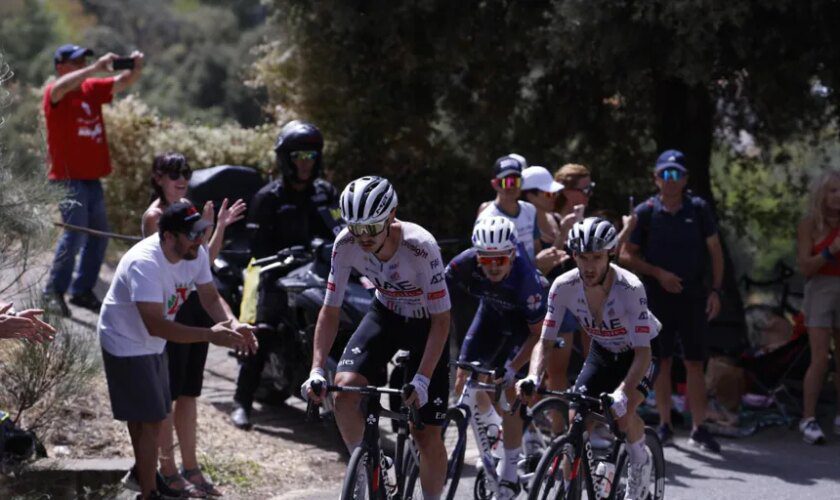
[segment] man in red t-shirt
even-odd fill
[[[50,181],[61,184],[67,191],[67,198],[60,206],[62,218],[65,223],[103,231],[108,229],[104,198],[100,179],[110,173],[111,169],[101,105],[111,102],[114,93],[124,91],[139,79],[143,64],[143,54],[137,51],[131,53],[133,68],[108,78],[92,78],[95,73],[114,73],[114,61],[119,57],[110,52],[88,66],[86,58],[94,53],[89,49],[66,43],[56,50],[54,58],[57,79],[46,86],[43,102],[43,108],[46,120],[50,170],[48,176]],[[70,316],[70,312],[63,295],[69,290],[72,304],[99,312],[101,303],[93,292],[104,257],[108,239],[88,235],[75,231],[65,231],[60,238],[44,293],[47,304],[58,310],[65,316]],[[81,255],[75,280],[73,274],[79,249]]]

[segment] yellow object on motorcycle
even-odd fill
[[[239,315],[239,321],[244,323],[255,324],[257,317],[258,289],[261,266],[255,265],[255,259],[252,258],[244,272],[244,276],[243,291]]]

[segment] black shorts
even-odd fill
[[[170,412],[172,404],[168,384],[167,357],[162,353],[158,354],[122,357],[112,355],[103,348],[102,353],[104,367],[113,415],[116,420],[131,422],[159,422],[164,420]]]
[[[515,313],[502,314],[481,302],[462,344],[458,361],[467,362],[481,362],[483,366],[490,368],[502,368],[507,361],[514,358],[530,333],[529,327],[524,315]]]
[[[649,308],[662,324],[662,329],[652,342],[652,347],[659,358],[670,358],[674,356],[678,338],[681,349],[682,359],[689,361],[705,361],[707,357],[708,345],[708,325],[706,313],[706,296],[702,291],[687,287],[681,294],[670,294],[656,284],[645,284],[648,297]]]
[[[574,388],[577,392],[597,398],[601,393],[612,393],[620,385],[627,375],[633,361],[635,353],[632,349],[621,353],[614,353],[604,348],[598,343],[593,341],[588,355],[575,382]],[[656,377],[658,369],[658,360],[653,358],[651,364],[637,389],[646,397]]]
[[[181,396],[200,397],[203,385],[203,375],[209,346],[208,342],[188,343],[167,342],[166,349],[169,365],[169,381],[171,397],[174,402]],[[176,315],[175,322],[188,326],[210,328],[214,323],[201,305],[197,294],[194,290],[189,296]]]
[[[410,381],[416,373],[425,349],[431,323],[430,319],[405,318],[389,310],[376,299],[349,340],[339,361],[337,371],[342,372],[358,373],[367,378],[369,383],[382,386],[386,383],[383,369],[398,350],[402,349],[410,352],[407,368],[407,380]],[[448,404],[449,378],[447,350],[444,346],[444,350],[435,368],[428,391],[428,403],[419,409],[419,413],[423,422],[430,425],[442,425],[445,420]]]

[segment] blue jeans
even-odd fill
[[[107,238],[98,237],[75,231],[65,230],[59,239],[45,292],[63,294],[69,290],[71,295],[77,295],[92,290],[98,278],[108,242]],[[67,188],[67,197],[60,205],[62,219],[65,223],[108,232],[108,227],[103,189],[100,180],[67,180],[65,181],[53,181]],[[81,254],[75,279],[71,281],[76,263],[76,257],[80,249]]]

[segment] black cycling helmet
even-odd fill
[[[296,168],[290,157],[290,153],[294,151],[317,151],[318,154],[314,164],[312,175],[309,182],[320,176],[322,164],[323,137],[319,129],[313,124],[299,120],[295,120],[284,125],[278,137],[274,148],[277,166],[283,176],[295,181],[298,181]]]

